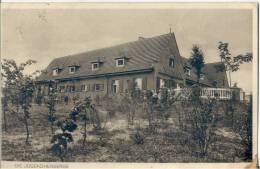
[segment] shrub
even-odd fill
[[[52,146],[51,147],[52,154],[59,157],[61,161],[64,161],[65,157],[66,158],[68,150],[68,144],[72,142],[73,142],[73,138],[71,132],[74,132],[77,128],[77,124],[72,120],[68,118],[67,119],[58,121],[56,123],[59,128],[52,137],[51,142]]]
[[[134,143],[135,144],[139,145],[140,144],[144,144],[144,137],[143,133],[142,133],[138,130],[136,130],[132,136],[132,139]]]
[[[196,148],[200,157],[205,157],[208,153],[208,149],[210,145],[214,142],[214,137],[215,125],[214,112],[216,112],[216,101],[217,100],[208,98],[206,99],[201,99],[200,96],[200,87],[195,85],[192,89],[192,93],[191,94],[186,101],[183,101],[183,108],[184,110],[182,116],[181,124],[181,128],[184,132],[188,132],[192,137],[191,142],[193,139],[194,143],[190,145],[190,150],[193,151],[193,148]]]
[[[232,128],[234,132],[238,133],[241,138],[241,144],[243,148],[242,152],[240,152],[240,153],[245,160],[252,160],[252,97],[249,102],[248,105],[244,105],[241,103],[236,103],[234,102],[233,104],[235,112],[233,127]]]

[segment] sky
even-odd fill
[[[170,29],[175,34],[180,53],[183,57],[190,57],[191,49],[194,44],[199,45],[205,54],[205,59],[206,63],[216,61],[220,61],[217,46],[219,41],[228,42],[230,51],[233,56],[249,52],[253,52],[252,47],[252,43],[253,37],[252,28],[253,19],[252,14],[252,10],[246,9],[185,9],[167,8],[169,9],[151,8],[129,8],[124,9],[116,8],[115,9],[109,8],[49,8],[48,5],[41,8],[18,8],[10,8],[6,7],[1,10],[1,58],[13,59],[20,63],[30,59],[36,60],[38,62],[26,70],[28,73],[46,68],[51,61],[55,58],[106,47],[137,40],[139,36],[146,37],[151,37],[163,34],[169,33]],[[232,82],[236,84],[247,92],[252,92],[252,63],[248,63],[241,66],[239,71],[232,73]]]

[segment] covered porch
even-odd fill
[[[203,87],[200,92],[200,97],[203,98],[208,99],[213,98],[217,98],[221,100],[229,100],[233,97],[237,100],[244,100],[244,92],[239,88],[219,88],[207,87]],[[187,97],[191,91],[191,88],[175,88],[174,91],[176,96],[179,95],[182,97]]]

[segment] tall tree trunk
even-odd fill
[[[3,112],[4,124],[4,131],[7,132],[7,125],[6,114],[6,110],[5,109],[7,108],[4,108]]]
[[[84,123],[84,127],[83,140],[83,146],[82,144],[83,148],[85,148],[86,138],[87,129],[86,131],[87,126],[86,128],[87,124],[86,116],[85,115]]]
[[[25,143],[28,144],[29,144],[29,128],[27,119],[24,115],[24,121],[26,129],[26,139]]]

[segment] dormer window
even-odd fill
[[[98,70],[100,66],[100,63],[98,62],[94,63],[92,63],[92,70]]]
[[[116,67],[123,67],[125,64],[125,59],[123,58],[119,58],[121,59],[116,59]]]
[[[59,68],[55,68],[55,70],[54,68],[52,72],[53,76],[56,76],[60,73],[61,69]]]
[[[169,61],[169,66],[173,68],[174,68],[175,63],[174,62],[174,58],[170,58]]]
[[[191,69],[187,67],[184,69],[185,74],[189,76],[191,75]]]
[[[204,80],[205,75],[204,74],[200,74],[200,80]]]
[[[57,76],[59,72],[59,70],[58,69],[54,69],[53,72],[53,76]]]
[[[76,67],[75,66],[71,66],[70,68],[69,66],[69,73],[71,73],[71,74],[76,72]]]

